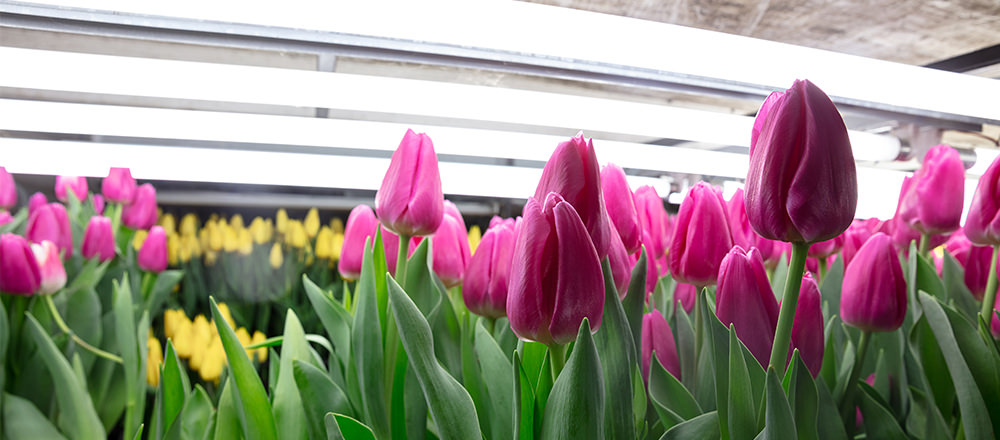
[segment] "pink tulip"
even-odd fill
[[[88,184],[85,177],[77,176],[56,176],[55,191],[58,200],[64,203],[68,202],[69,198],[67,190],[72,191],[78,201],[86,201],[88,193]]]
[[[368,240],[372,245],[378,222],[373,211],[368,205],[358,205],[350,212],[345,226],[344,237],[338,268],[341,275],[344,279],[353,280],[359,279],[362,267],[365,241]],[[396,254],[387,254],[386,256],[387,264],[391,259],[395,265]],[[387,237],[383,236],[383,242]]]
[[[624,171],[615,164],[608,164],[601,170],[601,183],[603,196],[610,219],[627,253],[632,254],[638,252],[642,243],[642,228],[639,218],[633,193],[628,184]]]
[[[809,248],[808,253],[810,257],[821,259],[825,259],[838,253],[841,249],[843,245],[843,235],[839,235],[833,238],[812,244]]]
[[[14,221],[14,219],[10,214],[8,211],[0,211],[0,226],[5,225]]]
[[[779,308],[771,287],[759,252],[753,248],[747,253],[737,245],[727,254],[720,267],[716,295],[716,310],[718,317],[727,328],[732,323],[738,337],[764,368],[768,365],[778,317]]]
[[[460,221],[451,215],[445,215],[437,231],[431,238],[432,242],[432,261],[433,270],[447,287],[454,287],[462,283],[466,267],[471,257],[468,239],[468,234]]]
[[[631,275],[631,258],[619,236],[617,230],[611,227],[611,240],[608,258],[611,269],[613,281],[620,299],[624,299],[627,293]]]
[[[853,259],[857,252],[870,237],[874,232],[871,228],[871,222],[856,220],[848,230],[842,235],[843,239],[843,244],[841,250],[841,254],[843,258],[845,269]]]
[[[508,292],[508,281],[511,267],[516,236],[514,224],[501,221],[487,230],[482,239],[476,252],[472,257],[466,270],[462,293],[464,301],[468,309],[477,315],[495,318],[505,317]]]
[[[821,298],[818,284],[811,275],[805,274],[802,279],[798,301],[791,334],[791,348],[798,349],[803,361],[814,378],[818,375],[822,362],[825,347],[824,338],[824,320],[821,307]]]
[[[111,221],[108,217],[100,216],[93,216],[89,221],[84,237],[81,249],[81,253],[84,258],[91,258],[98,257],[101,262],[110,260],[115,257],[116,249],[112,228]]]
[[[73,239],[68,216],[65,207],[58,203],[51,203],[37,208],[29,217],[25,231],[25,237],[35,244],[46,240],[51,241],[58,246],[60,250],[64,252],[67,258],[73,255]]]
[[[92,200],[95,213],[99,215],[103,213],[105,205],[105,201],[102,195],[98,194],[94,194]]]
[[[43,294],[51,294],[56,292],[66,285],[67,278],[62,259],[60,258],[57,246],[53,242],[45,240],[40,244],[32,244],[31,248],[38,265],[41,278],[40,288],[38,293]]]
[[[0,292],[25,296],[34,295],[39,289],[42,281],[40,268],[29,243],[25,238],[14,234],[6,233],[0,235]]]
[[[654,352],[659,363],[671,374],[676,378],[681,379],[681,370],[673,332],[663,316],[657,309],[643,315],[641,331],[641,339],[642,371],[644,380],[648,383],[651,360]]]
[[[721,262],[733,245],[725,203],[720,192],[715,188],[704,182],[699,182],[688,193],[681,205],[671,242],[671,249],[667,256],[667,265],[676,280],[698,286],[715,285]]]
[[[387,229],[384,225],[379,225],[383,249],[386,257],[387,269],[390,274],[395,275],[395,270],[398,263],[399,242],[400,242],[399,236]],[[410,254],[414,250],[415,246],[410,246]]]
[[[148,235],[138,253],[137,258],[138,264],[141,269],[150,272],[159,273],[165,270],[167,266],[167,252],[166,235],[164,229],[160,226],[153,226],[149,231]]]
[[[39,207],[48,204],[48,200],[44,194],[40,192],[35,192],[29,199],[29,216]]]
[[[124,207],[121,218],[124,225],[134,229],[148,229],[155,225],[157,218],[156,190],[151,184],[147,183],[138,187],[134,198],[131,204]]]
[[[966,286],[977,300],[982,300],[986,289],[990,267],[992,263],[993,250],[992,246],[976,246],[967,238],[961,229],[954,233],[945,244],[945,248],[958,262],[964,269],[964,276],[963,280]]]
[[[381,222],[388,229],[399,235],[412,236],[421,236],[433,234],[441,223],[444,213],[443,193],[437,159],[431,139],[425,133],[418,134],[408,129],[397,149],[393,154],[387,171],[375,198],[375,210]]]
[[[940,234],[949,233],[959,228],[963,206],[965,178],[965,169],[957,151],[946,145],[937,145],[926,153],[922,167],[916,171],[912,177],[913,181],[905,194],[901,195],[900,214],[905,222],[911,227],[925,234]]]
[[[8,173],[4,167],[0,167],[0,209],[8,210],[17,204],[17,191],[15,182],[12,175]]]
[[[655,260],[665,255],[670,243],[671,235],[667,229],[670,222],[668,214],[663,204],[663,200],[652,186],[641,186],[635,190],[634,199],[641,227],[644,232],[643,242],[646,246],[647,257]]]
[[[680,303],[685,312],[689,314],[692,313],[695,304],[698,291],[697,287],[693,285],[685,283],[677,283],[674,293],[674,297],[675,301]]]
[[[1000,155],[993,161],[979,180],[969,209],[964,228],[965,233],[972,242],[981,245],[995,246],[1000,245]]]
[[[122,168],[112,167],[108,175],[102,182],[102,192],[107,201],[124,204],[131,204],[137,192],[137,184],[135,179],[131,177],[130,168]]]
[[[878,233],[871,237],[859,251],[845,272],[843,280],[840,314],[843,322],[866,331],[893,331],[901,326],[907,309],[906,282],[902,274],[899,258],[890,238],[884,234]]]

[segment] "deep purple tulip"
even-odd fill
[[[531,197],[524,208],[522,225],[517,235],[509,283],[507,310],[511,328],[522,339],[551,344],[566,344],[575,338],[583,318],[588,318],[593,332],[598,330],[603,316],[604,286],[600,260],[585,226],[573,206],[556,193],[548,193],[543,204]]]
[[[36,259],[28,241],[24,238],[15,234],[5,233],[0,236],[0,292],[28,296],[35,294],[41,286],[41,272]]]
[[[822,365],[823,356],[825,347],[824,322],[821,306],[821,298],[818,285],[814,278],[809,274],[805,274],[802,280],[791,335],[791,348],[798,349],[805,364],[814,378],[817,376]]]
[[[8,173],[4,167],[0,167],[0,209],[8,210],[16,205],[17,201],[17,191],[15,182],[12,175]]]
[[[167,266],[167,252],[166,235],[164,229],[160,226],[153,226],[150,230],[138,253],[137,258],[138,264],[141,269],[150,272],[159,273],[165,270]]]
[[[55,191],[57,199],[64,203],[68,202],[69,198],[67,190],[72,191],[78,201],[86,201],[89,189],[86,178],[81,176],[60,176],[56,176]]]
[[[716,311],[719,318],[727,328],[731,323],[735,328],[738,337],[760,363],[765,368],[768,364],[778,318],[779,308],[771,287],[759,252],[752,248],[748,253],[736,245],[725,257],[719,271],[718,285],[716,291]]]
[[[725,203],[720,192],[715,188],[704,182],[699,182],[689,192],[681,204],[671,241],[671,249],[667,256],[667,264],[671,273],[676,280],[698,286],[715,285],[721,262],[733,245]]]
[[[663,204],[663,200],[652,186],[641,186],[635,190],[634,199],[641,227],[644,233],[643,242],[646,246],[647,258],[658,259],[665,254],[670,244],[671,235],[669,234],[668,227],[670,220],[667,212]]]
[[[951,236],[945,244],[945,250],[953,256],[964,269],[964,283],[976,299],[982,301],[985,291],[992,259],[993,250],[992,246],[976,246],[967,238],[960,228],[956,233]]]
[[[693,310],[698,292],[698,288],[693,285],[685,283],[677,283],[674,292],[674,298],[675,302],[679,302],[685,311],[690,314]]]
[[[655,351],[658,362],[671,374],[677,379],[681,379],[681,370],[673,332],[660,311],[654,310],[643,315],[641,333],[642,375],[648,384],[650,367],[653,352]]]
[[[1000,155],[990,165],[986,171],[980,178],[973,196],[964,227],[965,233],[972,242],[979,245],[1000,246]]]
[[[912,177],[913,181],[906,192],[901,196],[900,211],[903,220],[911,227],[924,234],[940,234],[949,233],[958,229],[963,208],[965,177],[965,170],[958,152],[948,145],[937,145],[926,153],[922,167],[916,171]]]
[[[29,217],[25,231],[25,237],[33,243],[40,243],[45,240],[51,241],[58,246],[60,250],[64,252],[67,258],[73,255],[73,238],[67,213],[65,207],[59,203],[50,203],[37,208]]]
[[[843,280],[840,314],[843,322],[866,331],[893,331],[901,326],[907,309],[906,282],[902,274],[899,258],[890,238],[878,232],[870,238],[858,252],[845,272]]]
[[[158,216],[157,212],[156,195],[156,191],[152,184],[146,183],[138,187],[134,198],[131,204],[124,207],[121,218],[124,225],[134,229],[148,229],[155,225]]]
[[[444,202],[441,181],[437,158],[430,137],[423,133],[418,134],[408,129],[397,149],[393,154],[387,171],[375,198],[375,210],[382,224],[398,235],[421,236],[433,234],[438,228],[444,215]]]
[[[458,219],[450,215],[445,215],[438,229],[431,238],[432,242],[432,261],[433,270],[447,287],[454,287],[462,283],[466,268],[471,257],[467,232]]]
[[[111,221],[108,217],[100,216],[92,216],[86,229],[81,247],[81,254],[86,258],[93,258],[97,256],[101,262],[107,261],[114,258],[116,250],[114,237],[111,225]]]
[[[341,275],[344,279],[353,280],[359,279],[363,261],[364,247],[366,239],[373,243],[378,222],[374,212],[368,205],[358,205],[350,212],[345,226],[344,237],[338,268]],[[386,253],[387,264],[389,260],[395,261],[397,255]],[[383,242],[387,238],[383,236]]]
[[[600,259],[607,256],[610,243],[610,225],[601,186],[600,174],[592,139],[585,139],[582,133],[558,145],[545,165],[534,196],[537,201],[546,200],[549,193],[555,192],[571,205],[584,223]]]
[[[124,168],[112,167],[107,177],[102,182],[102,192],[107,201],[123,204],[131,204],[137,192],[137,182],[131,175],[129,168]]]
[[[602,191],[609,217],[621,240],[627,253],[632,254],[639,251],[642,241],[642,229],[637,210],[633,192],[629,186],[624,172],[618,165],[608,163],[601,171],[601,181]]]
[[[834,104],[824,92],[810,82],[797,80],[787,92],[774,94],[766,100],[755,121],[755,127],[759,126],[759,135],[751,138],[750,165],[747,177],[745,199],[748,218],[758,234],[766,238],[784,241],[813,243],[833,238],[845,230],[854,218],[857,202],[857,184],[855,163],[846,127]]]
[[[48,204],[48,200],[44,194],[40,192],[35,192],[29,199],[29,207],[28,205],[29,213],[29,217],[38,207],[43,206]]]
[[[508,283],[516,236],[514,223],[498,222],[495,226],[488,229],[482,239],[466,270],[462,293],[464,301],[468,309],[478,315],[494,318],[506,317],[506,304],[508,293]]]
[[[38,264],[41,281],[40,287],[38,293],[43,294],[51,294],[56,292],[65,286],[67,278],[62,259],[59,254],[58,248],[53,242],[45,240],[39,244],[37,243],[31,245],[34,256]]]

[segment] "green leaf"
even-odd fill
[[[603,416],[605,434],[607,438],[635,439],[635,429],[632,420],[633,410],[631,393],[623,393],[622,390],[632,390],[632,371],[637,359],[633,339],[627,318],[614,283],[609,260],[606,257],[602,263],[605,286],[605,296],[601,326],[594,336],[595,344],[599,353],[604,383],[605,412]]]
[[[556,379],[546,405],[541,434],[542,439],[561,439],[565,440],[604,439],[602,422],[604,411],[604,386],[599,355],[592,336],[588,320],[584,318],[579,330],[574,348],[563,370]]]
[[[171,342],[168,338],[162,369],[157,397],[160,401],[158,406],[160,410],[158,427],[155,433],[161,437],[173,423],[184,407],[186,398],[188,394],[188,378],[186,372],[182,370]]]
[[[152,288],[152,291],[146,301],[145,308],[151,315],[155,316],[160,314],[164,302],[173,290],[174,286],[178,284],[184,276],[184,272],[179,270],[166,270],[156,275],[156,280]]]
[[[641,347],[641,333],[642,319],[644,308],[646,301],[646,294],[647,258],[645,245],[643,245],[640,252],[639,257],[633,268],[627,293],[622,305],[629,323],[629,327],[633,340],[633,346],[636,351]]]
[[[181,417],[177,420],[181,422],[182,434],[182,439],[203,439],[208,438],[211,426],[214,409],[211,401],[207,394],[200,384],[197,384],[189,395],[181,412]],[[239,429],[238,424],[238,420],[235,419],[237,431]]]
[[[429,324],[411,299],[391,277],[387,277],[387,282],[391,307],[401,341],[424,393],[428,408],[442,439],[478,439],[482,437],[473,401],[467,391],[450,375],[441,367],[434,354],[434,343]]]
[[[106,434],[87,391],[84,385],[80,383],[72,368],[35,318],[27,313],[25,322],[47,369],[51,375],[55,388],[56,396],[60,411],[59,424],[64,432],[72,433],[74,439],[103,439]]]
[[[751,440],[758,431],[756,419],[757,413],[751,382],[745,359],[742,353],[741,342],[737,337],[735,327],[731,324],[729,328],[729,379],[728,417],[730,438],[737,440]]]
[[[515,351],[513,354],[513,360],[512,364],[513,372],[514,394],[514,424],[518,439],[526,440],[530,440],[534,439],[534,429],[535,397],[532,384],[522,365],[519,352]]]
[[[63,316],[68,327],[72,329],[77,336],[95,347],[100,347],[103,339],[103,327],[101,319],[101,306],[100,299],[92,287],[84,290],[77,291],[66,298],[66,306]],[[92,352],[82,349],[77,349],[76,352],[80,354],[88,372],[97,358]],[[56,295],[66,297],[69,291]]]
[[[676,347],[680,363],[681,371],[681,379],[685,386],[693,390],[697,385],[697,374],[696,367],[697,363],[696,352],[695,335],[694,328],[687,313],[681,308],[676,309],[675,314],[676,332],[675,330],[676,342]]]
[[[216,415],[214,433],[213,439],[237,439],[243,437],[239,412],[237,405],[235,394],[235,387],[233,384],[233,378],[231,375],[226,381],[220,393],[218,408]]]
[[[774,368],[769,368],[766,381],[766,420],[764,429],[756,439],[769,440],[789,439],[796,438],[797,432],[795,424],[788,401]]]
[[[923,374],[914,374],[911,383],[918,383],[927,394],[931,397],[940,414],[953,414],[956,392],[949,369],[926,315],[922,315],[912,326],[909,337],[909,345],[920,361],[916,366],[923,369]]]
[[[709,306],[710,301],[705,290],[703,291],[696,306],[701,307],[702,320],[705,333],[703,343],[706,348],[714,366],[714,375],[717,407],[717,411],[720,424],[721,438],[730,439],[728,406],[729,394],[729,332]],[[699,369],[699,373],[705,373],[704,376],[708,376],[710,370]]]
[[[379,438],[389,438],[389,417],[386,402],[386,387],[383,377],[385,373],[382,336],[377,307],[376,289],[372,250],[366,242],[361,274],[355,290],[356,311],[352,331],[352,340],[353,360],[357,374],[357,382],[361,391],[362,402],[366,421],[371,425]]]
[[[784,287],[787,277],[789,261],[785,258],[779,258],[775,269],[771,277],[771,283],[772,291],[775,295],[778,301],[782,300],[781,296],[784,291]]]
[[[859,397],[861,411],[864,417],[864,422],[863,424],[867,434],[867,438],[875,439],[898,440],[908,440],[908,438],[896,421],[892,414],[880,400],[876,391],[871,387],[864,383],[859,383],[858,385],[862,392]]]
[[[514,417],[514,378],[507,372],[511,371],[512,366],[495,341],[481,323],[477,321],[474,346],[479,362],[482,373],[482,377],[487,379],[484,384],[490,400],[492,412],[489,417],[494,429],[493,433],[495,438],[507,439],[513,437]]]
[[[334,412],[350,416],[354,412],[349,400],[341,388],[334,383],[324,371],[310,363],[298,359],[293,362],[294,377],[301,396],[306,418],[309,422],[310,438],[321,438],[326,435],[324,424],[325,415],[329,412]]]
[[[213,318],[229,364],[228,370],[232,379],[233,384],[232,391],[244,436],[248,439],[270,439],[277,438],[277,432],[271,406],[264,387],[254,367],[247,356],[245,351],[230,325],[221,315],[214,299],[210,297]]]
[[[291,308],[286,315],[277,387],[273,396],[273,410],[275,426],[284,438],[306,438],[308,434],[308,426],[301,397],[294,376],[293,361],[312,362],[312,357],[305,337],[305,333],[297,316]]]
[[[942,271],[943,283],[948,296],[956,308],[964,314],[966,318],[975,320],[980,308],[977,300],[974,298],[964,282],[964,270],[954,257],[948,252],[944,252]]]
[[[53,424],[29,401],[15,395],[3,393],[2,417],[3,421],[3,437],[10,439],[51,439],[56,440],[65,438]]]
[[[911,412],[907,415],[906,426],[907,430],[917,438],[949,439],[953,438],[946,422],[934,404],[922,390],[911,386],[910,391],[913,403]]]
[[[325,417],[325,423],[328,439],[333,440],[376,440],[376,436],[370,428],[353,418],[339,414],[329,413]]]
[[[703,411],[694,398],[681,382],[663,368],[656,356],[650,356],[649,398],[665,429],[669,429],[675,425],[687,420],[690,420],[701,415]]]
[[[818,393],[813,379],[798,350],[795,349],[788,374],[789,379],[788,390],[788,399],[790,407],[793,409],[798,440],[818,440],[817,416],[818,412]]]
[[[117,345],[122,353],[126,395],[125,402],[125,417],[123,421],[123,432],[126,437],[132,437],[143,419],[143,408],[145,401],[145,371],[140,369],[145,353],[141,352],[137,335],[137,328],[134,320],[133,295],[126,275],[121,282],[114,281],[113,294],[113,310],[115,318],[115,329]]]
[[[646,427],[645,419],[648,408],[645,384],[640,366],[636,363],[633,367],[633,378],[632,380],[633,390],[632,394],[633,398],[633,423],[638,437],[642,438],[646,435],[642,432]]]
[[[691,439],[708,440],[720,439],[719,421],[717,412],[712,411],[686,421],[675,426],[664,433],[659,440],[687,440]]]
[[[335,301],[326,294],[303,273],[302,281],[307,296],[313,309],[319,318],[333,344],[334,350],[340,360],[342,367],[346,367],[351,358],[351,329],[353,317],[339,302]]]
[[[836,404],[833,399],[827,386],[823,381],[815,382],[817,393],[817,415],[818,435],[821,440],[847,440],[847,434],[844,428],[844,424],[841,418]]]

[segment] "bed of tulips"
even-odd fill
[[[484,234],[469,233],[458,209],[444,199],[431,137],[408,131],[393,156],[373,207],[357,206],[344,225],[321,226],[314,210],[300,223],[280,211],[275,220],[209,219],[157,217],[153,187],[137,186],[125,170],[115,168],[103,182],[102,195],[91,195],[78,180],[60,178],[55,190],[65,204],[33,198],[26,210],[0,214],[0,291],[4,292],[0,317],[0,430],[6,438],[491,439],[993,439],[1000,428],[1000,320],[995,316],[1000,235],[1000,161],[983,176],[961,228],[964,170],[957,152],[944,145],[929,150],[921,168],[904,183],[893,219],[854,220],[858,192],[853,156],[843,121],[830,99],[809,81],[797,81],[788,91],[770,95],[759,110],[752,136],[747,186],[727,200],[707,182],[694,185],[673,217],[652,187],[629,189],[623,170],[612,164],[600,167],[591,141],[579,135],[558,145],[519,218],[494,218]],[[0,172],[0,205],[12,207],[10,175]]]

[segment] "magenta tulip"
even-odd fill
[[[871,222],[857,220],[842,234],[843,242],[841,249],[841,253],[844,263],[845,270],[853,259],[857,252],[871,236],[874,232],[871,228]]]
[[[60,250],[64,252],[67,258],[73,255],[73,239],[68,216],[65,207],[58,203],[50,203],[37,208],[29,217],[25,231],[25,237],[33,243],[40,243],[46,240],[51,241],[58,246]]]
[[[601,171],[601,182],[602,192],[608,214],[627,253],[632,254],[638,252],[642,243],[642,229],[633,193],[628,184],[624,171],[618,166],[614,164],[608,164]]]
[[[138,187],[134,198],[131,204],[124,207],[121,218],[124,225],[134,229],[148,229],[155,225],[157,218],[156,190],[151,184],[147,183]]]
[[[10,223],[14,221],[14,219],[10,214],[8,211],[0,211],[0,226]]]
[[[670,243],[671,236],[668,231],[669,217],[663,204],[663,200],[652,186],[642,186],[636,189],[634,196],[636,208],[640,224],[644,233],[643,242],[646,246],[647,257],[655,260],[665,255]]]
[[[448,200],[444,200],[443,205],[443,211],[444,215],[450,216],[456,220],[461,224],[462,228],[467,230],[467,227],[465,223],[462,215],[458,208],[452,201]]]
[[[695,304],[698,291],[697,287],[693,285],[685,283],[677,283],[674,292],[674,300],[679,303],[686,313],[692,313]]]
[[[907,301],[906,292],[906,282],[902,274],[899,258],[890,238],[879,232],[870,238],[858,252],[845,272],[843,280],[840,312],[843,322],[866,331],[892,331],[900,327],[906,314]]]
[[[812,244],[809,248],[807,256],[819,259],[825,259],[838,253],[841,249],[843,245],[843,235],[839,235],[833,238]]]
[[[618,231],[611,227],[611,239],[608,258],[611,269],[613,281],[620,299],[624,299],[627,293],[631,275],[631,257],[618,235]]]
[[[603,275],[598,255],[585,226],[573,206],[556,193],[548,193],[543,204],[531,197],[524,208],[521,228],[517,235],[509,282],[507,305],[508,318],[512,329],[522,339],[550,344],[564,344],[574,340],[583,318],[588,318],[593,332],[599,329],[603,312],[604,294]]]
[[[35,192],[29,199],[29,207],[28,205],[29,212],[29,216],[39,207],[48,204],[48,200],[44,194],[40,192]]]
[[[17,201],[17,191],[15,182],[12,175],[8,173],[4,167],[0,167],[0,209],[8,210],[16,205]]]
[[[489,228],[483,237],[476,252],[472,257],[466,270],[462,293],[464,301],[468,309],[478,315],[493,318],[505,317],[508,292],[508,281],[511,267],[516,236],[514,223],[498,222],[496,226]]]
[[[104,213],[105,201],[103,196],[99,194],[95,194],[92,198],[93,206],[96,214],[100,215]]]
[[[62,259],[61,260],[57,246],[52,241],[41,241],[41,245],[36,243],[31,245],[32,250],[39,267],[39,271],[41,278],[40,287],[38,291],[41,294],[51,294],[56,292],[65,286],[67,278]]]
[[[111,221],[108,217],[100,216],[93,216],[89,221],[83,240],[81,247],[81,254],[86,258],[94,258],[95,256],[102,262],[110,260],[115,257],[116,250],[114,236],[112,229]]]
[[[78,201],[86,201],[88,193],[88,184],[86,178],[81,176],[56,176],[55,191],[57,199],[66,204],[69,200],[68,191],[73,193]]]
[[[986,288],[993,251],[992,246],[976,246],[967,238],[961,229],[951,236],[945,244],[945,250],[953,256],[964,269],[964,283],[977,300],[982,300]]]
[[[112,167],[107,177],[102,182],[102,192],[105,198],[111,202],[123,204],[131,204],[137,192],[137,182],[131,175],[129,168]]]
[[[0,235],[0,292],[28,296],[35,294],[39,289],[42,281],[40,268],[29,243],[25,238],[14,234],[6,233]]]
[[[430,137],[423,133],[418,134],[408,129],[397,149],[393,154],[387,171],[375,198],[375,210],[382,224],[398,235],[413,236],[421,236],[433,234],[441,224],[444,213],[443,195],[437,158]]]
[[[972,242],[981,245],[995,246],[1000,245],[1000,155],[990,165],[986,171],[980,178],[973,196],[964,227],[965,233]]]
[[[659,363],[671,374],[677,379],[681,379],[681,370],[673,332],[660,311],[654,310],[643,315],[641,333],[642,375],[648,384],[651,360],[654,352]]]
[[[824,322],[821,306],[821,298],[818,284],[811,275],[807,274],[802,279],[791,336],[791,347],[798,350],[803,361],[813,377],[817,376],[822,365],[823,356],[825,347]]]
[[[911,242],[919,242],[921,238],[921,232],[913,228],[907,220],[907,199],[907,195],[911,193],[913,187],[917,185],[917,181],[910,177],[905,177],[903,182],[901,191],[898,200],[897,209],[893,218],[889,220],[888,230],[891,232],[891,237],[895,246],[908,254]],[[936,234],[930,236],[929,248],[935,248],[943,243],[948,239],[947,235]]]
[[[938,234],[949,233],[959,228],[963,206],[965,178],[965,170],[958,152],[948,145],[937,145],[926,153],[922,167],[916,171],[912,177],[913,181],[901,197],[900,214],[905,222],[911,227],[924,234]]]
[[[399,244],[400,240],[399,236],[389,230],[383,225],[380,224],[379,228],[384,252],[386,256],[387,269],[390,274],[395,275],[395,271],[398,260]],[[412,245],[410,248],[410,254],[414,248]]]
[[[368,205],[358,205],[352,209],[347,220],[344,232],[344,238],[338,268],[342,278],[350,280],[358,280],[361,272],[365,241],[374,242],[374,237],[378,223],[373,210]],[[395,261],[396,255],[386,253],[387,264],[390,259]],[[382,236],[384,242],[386,237]]]
[[[466,267],[471,257],[471,253],[468,240],[468,234],[460,221],[451,215],[446,215],[434,235],[430,238],[432,242],[432,266],[434,271],[447,287],[454,287],[462,283]]]
[[[746,248],[754,246],[754,236],[756,236],[747,216],[744,201],[744,194],[742,189],[737,189],[731,198],[727,201],[726,205],[728,218],[730,222],[733,244]]]
[[[855,164],[846,127],[834,104],[824,92],[810,82],[797,80],[786,92],[773,94],[765,102],[755,121],[755,126],[759,126],[759,135],[751,138],[750,165],[747,177],[745,199],[747,214],[755,231],[763,237],[780,241],[813,243],[833,238],[845,230],[854,218],[857,202],[857,184]]]
[[[715,188],[704,182],[699,182],[688,193],[681,205],[671,240],[671,249],[667,256],[667,265],[676,280],[698,286],[715,285],[721,262],[733,245],[725,203],[720,192]]]
[[[138,264],[141,269],[150,272],[159,273],[165,270],[167,266],[167,252],[166,235],[164,229],[160,226],[153,226],[150,230],[138,253],[137,258]]]
[[[778,318],[779,308],[767,277],[762,258],[757,250],[753,248],[748,253],[736,245],[725,257],[720,267],[716,292],[716,310],[718,317],[727,328],[732,323],[738,337],[764,368],[768,365]]]

